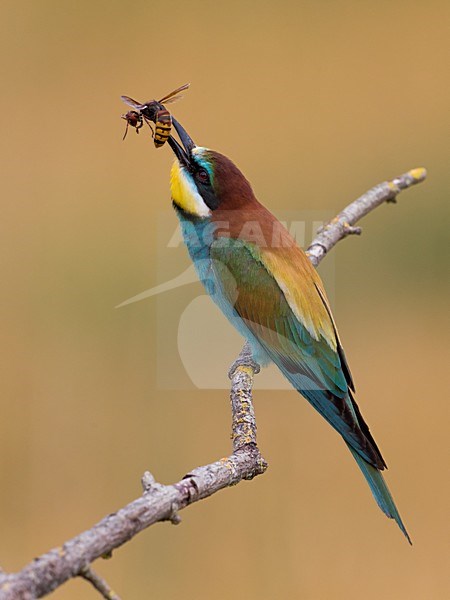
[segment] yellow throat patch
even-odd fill
[[[174,203],[184,211],[198,217],[207,217],[211,215],[211,211],[197,190],[191,174],[181,167],[178,160],[175,160],[171,169],[170,182],[171,196]]]

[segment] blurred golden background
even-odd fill
[[[380,513],[347,449],[330,427],[293,391],[259,391],[255,398],[261,448],[271,467],[263,477],[223,492],[182,512],[181,526],[156,525],[116,552],[113,559],[95,565],[124,599],[269,600],[274,598],[400,600],[448,598],[448,467],[446,460],[448,401],[448,285],[444,276],[447,265],[449,78],[448,2],[257,2],[73,2],[4,0],[0,7],[2,217],[0,221],[1,277],[0,566],[7,571],[19,569],[35,556],[68,539],[140,494],[139,477],[148,468],[162,483],[174,482],[190,469],[229,453],[230,410],[226,391],[168,390],[158,388],[156,373],[157,302],[153,298],[116,311],[117,303],[173,276],[189,264],[185,255],[163,275],[156,268],[158,216],[169,208],[168,176],[172,158],[167,147],[156,152],[148,135],[123,134],[121,93],[149,101],[190,80],[191,89],[173,111],[197,142],[224,152],[235,160],[253,184],[258,197],[275,212],[302,209],[335,212],[374,184],[419,165],[428,168],[428,181],[400,195],[397,206],[383,206],[363,221],[364,236],[343,241],[335,251],[335,314],[358,389],[357,399],[390,467],[387,478],[414,543],[411,549],[397,528]],[[170,336],[186,302],[202,291],[199,284],[167,293],[173,306]],[[73,581],[52,595],[59,600],[99,597],[84,581]]]

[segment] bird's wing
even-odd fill
[[[380,453],[351,395],[351,379],[333,322],[320,279],[313,268],[314,275],[301,272],[308,267],[304,264],[293,264],[281,256],[273,257],[254,244],[245,241],[219,237],[211,246],[212,267],[221,296],[232,306],[234,311],[297,390],[303,394],[309,401],[362,457],[377,468],[382,469],[385,465]],[[294,304],[300,290],[300,301]],[[309,262],[306,256],[302,253],[303,260]]]

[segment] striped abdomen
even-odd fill
[[[154,143],[156,148],[162,147],[169,137],[171,132],[172,123],[172,119],[169,111],[163,108],[156,112],[155,119],[155,128]]]

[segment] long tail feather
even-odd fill
[[[365,460],[348,444],[347,445],[368,483],[375,499],[378,505],[385,514],[390,518],[394,519],[410,544],[413,545],[410,537],[403,523],[394,501],[381,472],[374,467]]]

